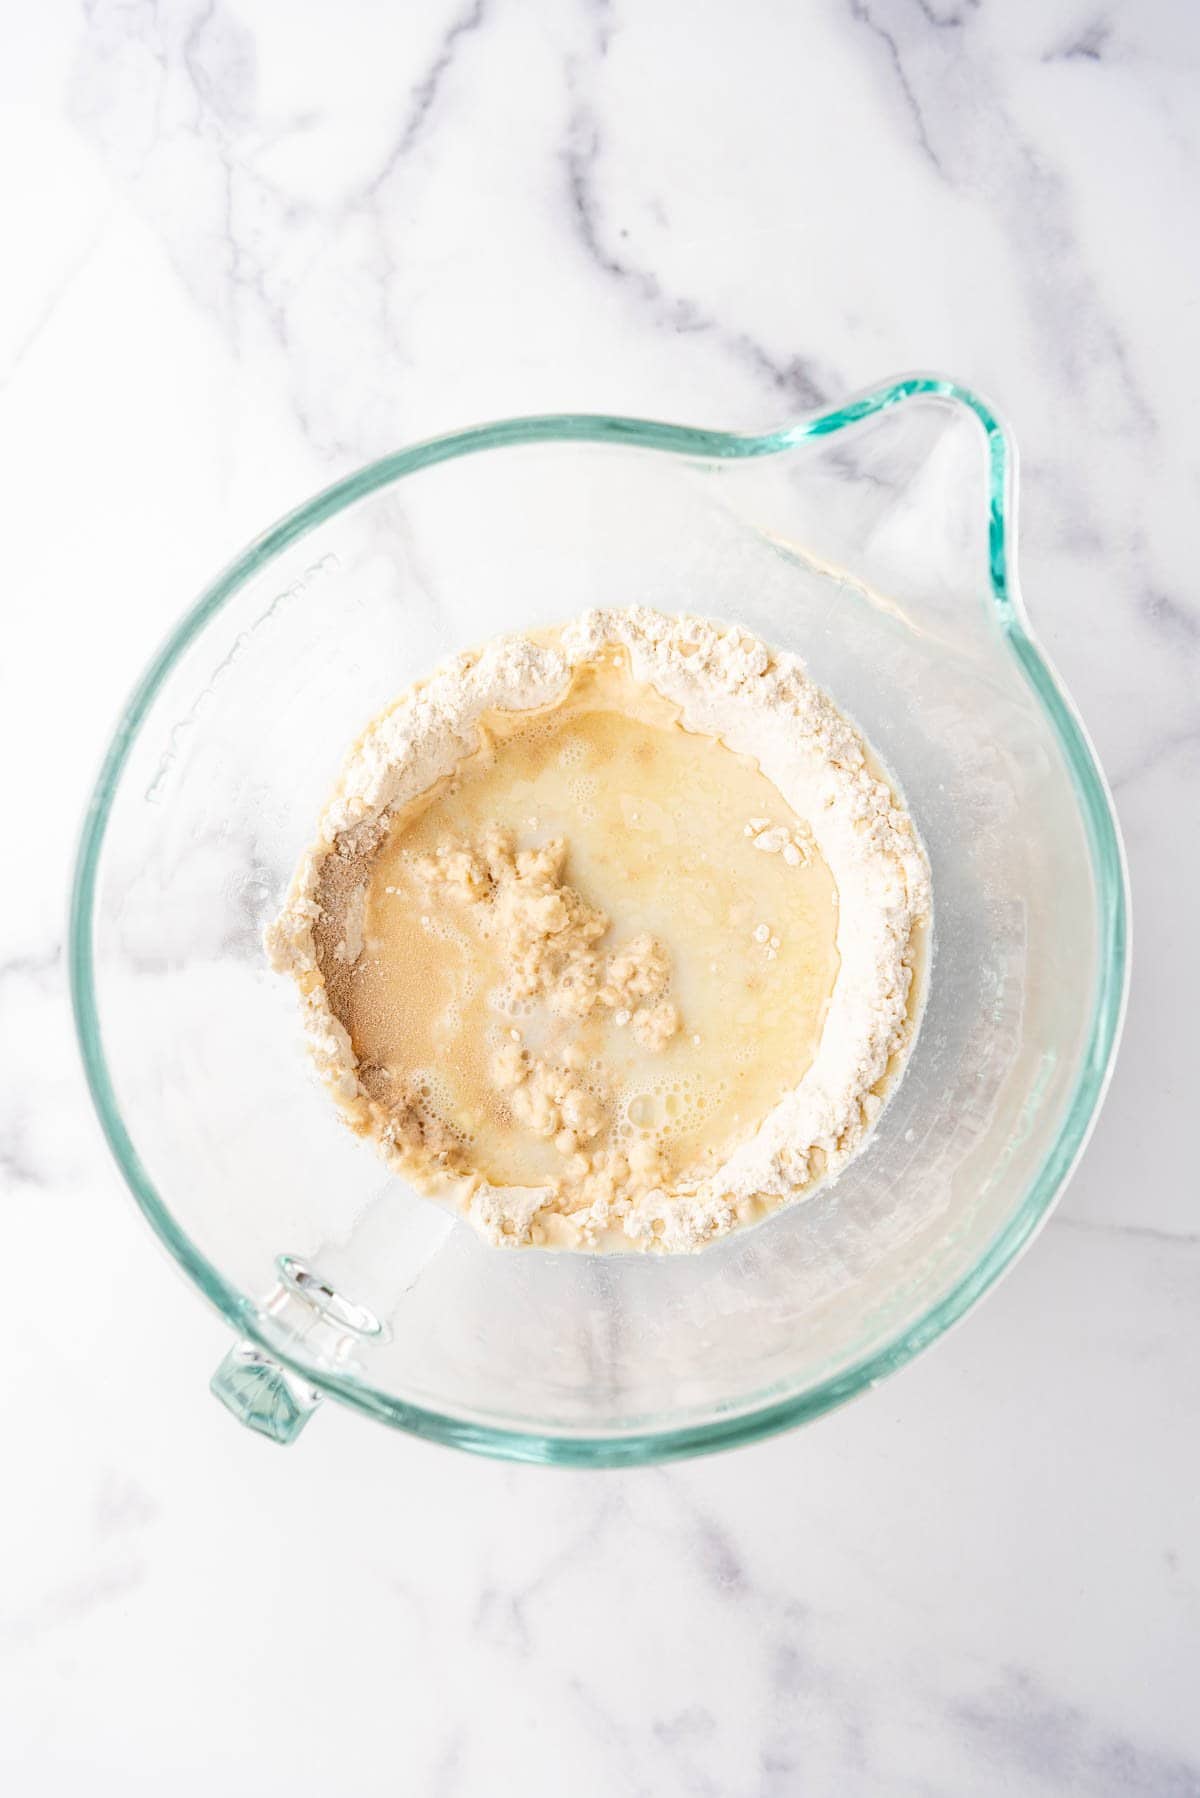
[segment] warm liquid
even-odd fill
[[[530,1049],[551,1061],[573,1042],[600,1073],[609,1122],[596,1147],[648,1135],[658,1143],[671,1178],[720,1163],[812,1064],[837,972],[835,885],[814,847],[806,864],[757,849],[745,830],[750,819],[795,827],[801,823],[752,761],[678,725],[676,709],[631,678],[623,655],[613,651],[579,673],[563,703],[542,713],[492,714],[485,722],[483,748],[393,824],[372,862],[363,918],[363,953],[330,984],[331,997],[352,1038],[364,1083],[383,1103],[398,1081],[418,1075],[424,1103],[461,1140],[464,1166],[498,1185],[534,1186],[564,1174],[560,1150],[517,1126],[489,1071],[496,1048],[517,1029]],[[474,842],[494,824],[512,828],[522,848],[561,835],[569,846],[565,880],[612,921],[601,949],[648,931],[668,949],[673,968],[670,992],[682,1025],[663,1049],[647,1051],[608,1013],[567,1021],[538,1008],[501,1009],[506,970],[492,947],[447,906],[432,912],[413,873],[413,856],[451,838]]]

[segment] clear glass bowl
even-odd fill
[[[110,745],[85,823],[72,897],[71,976],[80,1042],[101,1122],[128,1184],[160,1239],[239,1336],[213,1387],[242,1420],[280,1441],[294,1437],[322,1393],[413,1433],[504,1457],[598,1465],[647,1461],[744,1441],[818,1415],[899,1367],[964,1314],[1028,1242],[1066,1180],[1094,1118],[1113,1058],[1126,984],[1126,885],[1121,845],[1104,781],[1072,707],[1030,634],[1013,574],[1014,446],[988,406],[948,380],[914,376],[759,437],[590,415],[523,419],[470,430],[386,457],[327,490],[260,537],[196,602],[141,679]],[[803,658],[896,774],[931,853],[936,929],[928,1008],[909,1067],[864,1155],[810,1200],[690,1258],[498,1252],[397,1181],[340,1123],[305,1063],[291,985],[267,972],[260,941],[353,737],[376,710],[445,656],[503,629],[561,621],[585,608],[637,602],[737,621]]]

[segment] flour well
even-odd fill
[[[693,1250],[832,1178],[863,1143],[910,1048],[919,1014],[917,970],[929,904],[928,868],[911,823],[856,732],[806,676],[801,662],[732,627],[638,609],[588,614],[550,635],[503,637],[441,668],[375,720],[355,747],[267,942],[273,962],[297,980],[311,1053],[345,1118],[421,1189],[455,1204],[494,1244]]]

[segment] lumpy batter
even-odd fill
[[[395,1118],[419,1175],[478,1173],[495,1186],[555,1186],[563,1211],[639,1195],[715,1169],[811,1066],[837,972],[835,885],[807,829],[751,760],[680,726],[677,709],[630,675],[627,655],[614,650],[577,669],[562,702],[540,712],[485,714],[479,750],[392,820],[365,873],[351,860],[328,863],[317,942],[334,1011],[349,1032],[366,1092]]]

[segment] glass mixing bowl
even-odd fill
[[[177,627],[135,690],[108,751],[86,819],[72,894],[71,979],[80,1041],[99,1117],[130,1189],[170,1253],[238,1334],[212,1386],[243,1421],[281,1442],[295,1437],[323,1393],[409,1432],[507,1458],[599,1465],[648,1461],[744,1441],[819,1415],[896,1369],[944,1332],[990,1287],[1044,1220],[1081,1150],[1109,1075],[1126,989],[1126,883],[1119,835],[1101,772],[1070,703],[1031,636],[1014,582],[1014,446],[988,405],[948,380],[915,376],[757,437],[594,415],[529,418],[469,430],[389,456],[340,482],[266,532],[215,581]],[[305,1061],[292,984],[267,972],[261,940],[353,739],[371,715],[441,659],[496,632],[633,601],[736,621],[802,657],[894,771],[926,842],[934,874],[935,934],[928,1006],[911,1061],[865,1153],[813,1198],[697,1255],[674,1258],[499,1251],[410,1191],[341,1126]]]

